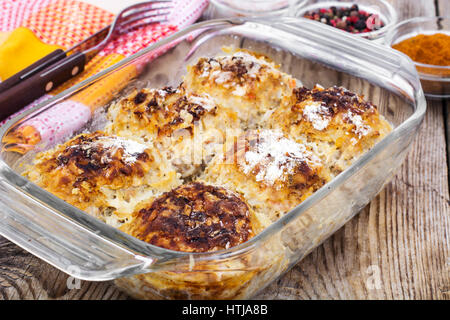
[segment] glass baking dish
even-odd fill
[[[393,125],[394,130],[346,170],[291,211],[250,240],[236,247],[209,253],[187,253],[168,250],[145,243],[112,227],[68,204],[32,183],[21,175],[22,165],[27,162],[35,151],[49,148],[51,144],[43,142],[24,155],[9,151],[8,146],[2,145],[0,164],[0,234],[55,267],[77,278],[94,281],[115,280],[115,284],[136,298],[220,299],[251,298],[271,282],[279,277],[343,225],[365,206],[382,188],[402,162],[424,116],[426,105],[417,72],[411,60],[393,50],[347,34],[331,27],[300,18],[266,19],[262,20],[237,18],[198,23],[143,50],[9,121],[0,131],[1,138],[24,121],[57,104],[75,98],[78,94],[132,66],[138,69],[139,73],[124,90],[145,86],[156,87],[178,84],[187,66],[201,56],[213,56],[221,51],[222,46],[241,47],[266,54],[279,64],[284,71],[301,80],[305,86],[311,87],[318,83],[325,87],[339,85],[361,94],[378,106],[380,112]],[[62,142],[73,136],[74,132],[56,142]],[[154,60],[156,51],[161,55]],[[118,92],[117,97],[123,96],[124,92]],[[93,126],[88,124],[81,131]]]

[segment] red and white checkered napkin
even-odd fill
[[[131,55],[166,36],[195,22],[200,16],[208,4],[208,0],[174,0],[174,7],[168,17],[168,22],[163,24],[149,25],[123,35],[108,44],[98,55],[97,60],[86,66],[86,71],[74,80],[58,89],[55,94],[63,88],[81,81],[87,77],[100,71],[123,58]],[[40,142],[53,142],[80,129],[90,118],[94,108],[79,101],[65,101],[54,106],[31,119],[26,121],[10,133],[5,142],[11,145],[22,145],[25,150]],[[9,14],[31,15],[38,5],[45,2],[50,3],[56,0],[33,0],[25,4],[19,1],[21,5],[10,6]],[[53,96],[45,95],[11,117],[13,117],[22,112]],[[9,29],[15,27],[13,20],[4,18],[5,14],[0,13],[0,24],[7,24]],[[164,51],[160,50],[159,55]]]
[[[195,22],[201,15],[208,3],[208,0],[174,0],[174,6],[171,10],[171,14],[167,17],[168,21],[167,23],[154,25],[150,25],[128,33],[112,41],[98,55],[105,55],[114,53],[121,54],[125,56],[129,56],[137,52],[141,49],[164,37],[168,30],[180,30]]]

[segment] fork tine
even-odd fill
[[[166,22],[169,20],[165,18],[161,18],[163,19],[157,19],[145,22],[141,22],[127,27],[124,29],[120,30],[120,34],[123,34],[143,27],[149,25],[159,23]]]
[[[138,16],[128,19],[122,23],[121,22],[121,27],[124,26],[131,24],[132,24],[137,21],[149,18],[156,17],[160,16],[160,17],[169,15],[172,12],[168,11],[164,11],[162,12],[152,13],[152,12],[149,14],[146,13],[139,16]]]
[[[142,27],[152,24],[166,22],[169,20],[165,17],[163,17],[159,19],[156,19],[152,17],[150,17],[151,20],[142,19],[133,23],[125,25],[123,29],[122,27],[120,30],[120,34],[123,34]]]
[[[140,18],[135,18],[141,16],[139,15],[144,15],[148,13],[152,13],[155,15],[161,15],[166,13],[167,12],[163,10],[169,9],[169,10],[174,8],[170,6],[164,6],[166,7],[148,9],[144,9],[133,12],[125,16],[120,20],[120,24],[127,23],[130,21],[134,21],[139,19]],[[167,11],[168,15],[171,11]]]
[[[140,3],[130,6],[122,10],[116,17],[111,25],[110,25],[108,33],[103,40],[93,47],[83,50],[88,60],[92,57],[108,43],[115,35],[123,33],[122,27],[126,25],[125,31],[142,26],[154,23],[164,22],[167,21],[167,15],[171,12],[159,12],[161,10],[172,8],[169,4],[173,2],[172,0],[154,0]],[[146,13],[152,13],[157,12],[154,14],[149,16],[143,15],[139,21],[136,16],[145,12]],[[144,21],[141,19],[153,19],[149,21]],[[160,15],[161,19],[154,19]],[[155,5],[161,5],[156,7]],[[138,21],[141,23],[136,23]]]
[[[166,7],[173,7],[173,4],[171,3],[161,3],[156,6],[153,4],[148,4],[143,6],[130,8],[121,13],[123,14],[121,15],[127,15],[132,14],[136,12],[140,12],[152,10],[157,10]]]
[[[171,0],[160,0],[158,1],[149,1],[136,4],[129,7],[120,13],[120,15],[124,17],[128,15],[132,15],[136,12],[142,12],[152,10],[162,9],[164,5],[165,6],[168,7],[172,7],[173,1]]]

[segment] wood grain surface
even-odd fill
[[[373,201],[354,218],[279,280],[262,291],[256,298],[261,299],[450,299],[450,207],[448,172],[449,105],[448,101],[428,101],[428,109],[420,131],[407,158],[393,179]],[[0,237],[0,299],[125,299],[129,298],[108,282],[93,282],[81,281],[78,288],[68,289],[78,285],[66,275],[6,240]],[[399,13],[399,20],[415,16],[450,15],[450,5],[448,0],[424,0],[420,1],[406,0],[391,0]]]

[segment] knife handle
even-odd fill
[[[61,49],[57,49],[42,58],[26,68],[22,70],[10,77],[6,79],[0,83],[0,93],[8,89],[36,73],[46,68],[60,60],[66,57],[66,53]]]
[[[35,74],[3,92],[0,93],[0,120],[18,111],[27,105],[83,71],[86,63],[86,56],[81,51],[68,56],[58,63],[47,68]]]

